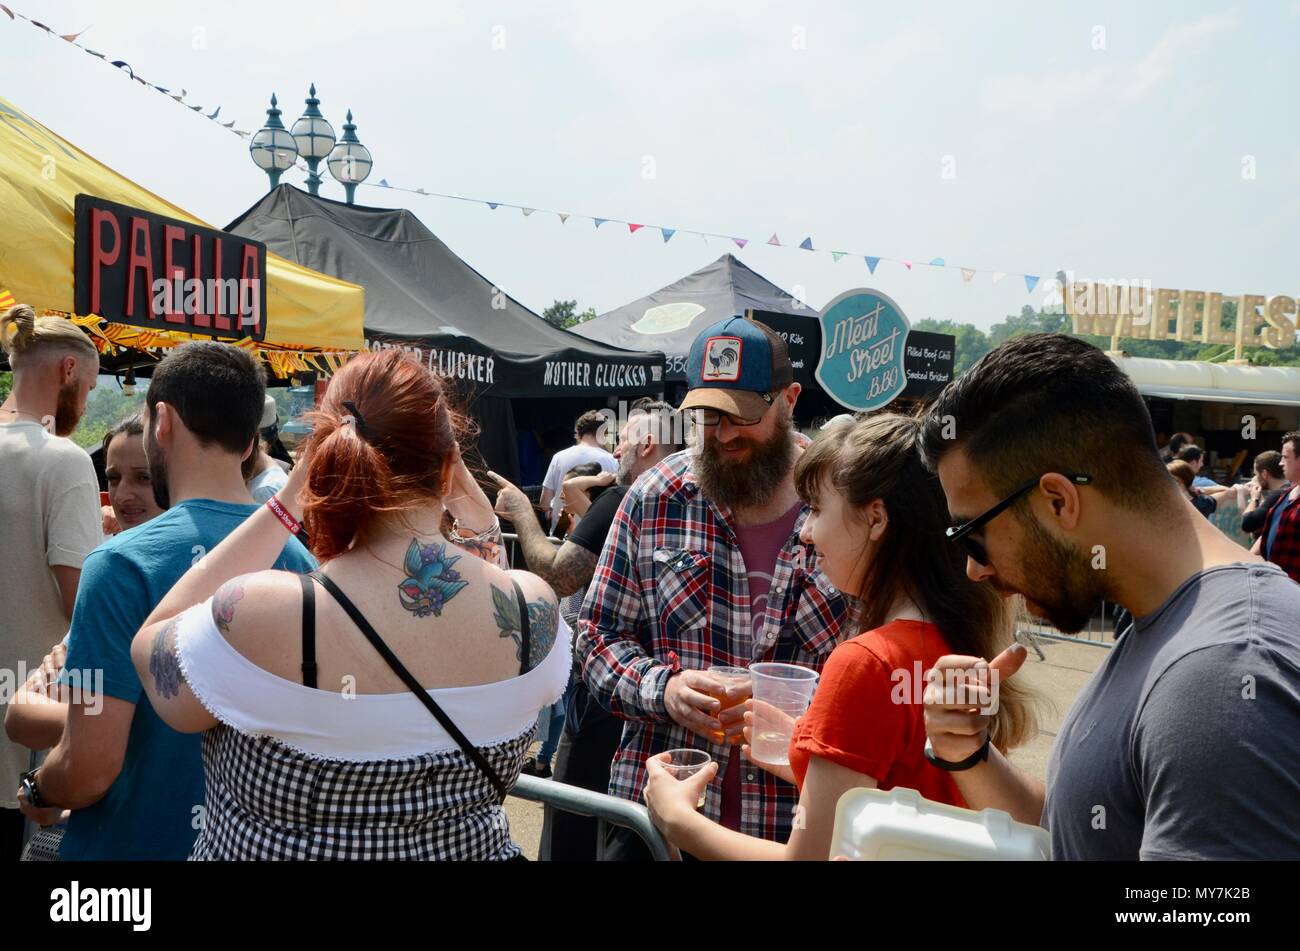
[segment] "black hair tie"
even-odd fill
[[[373,436],[355,403],[349,401],[345,401],[341,404],[348,410],[357,431],[360,435],[368,441],[373,441]]]

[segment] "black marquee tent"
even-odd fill
[[[355,206],[314,196],[283,183],[227,226],[226,231],[265,242],[269,250],[305,266],[365,286],[365,336],[368,349],[399,347],[410,350],[430,367],[459,382],[482,429],[478,444],[488,466],[515,479],[518,469],[513,400],[527,401],[530,411],[547,406],[534,400],[568,398],[553,405],[554,422],[572,423],[574,398],[585,400],[585,408],[603,407],[609,397],[630,399],[659,392],[663,386],[663,353],[627,350],[583,338],[553,326],[509,296],[462,260],[408,210]]]
[[[749,310],[816,319],[817,311],[760,275],[729,253],[706,266],[647,296],[598,316],[575,327],[575,332],[594,341],[634,350],[658,350],[667,355],[666,380],[674,382],[685,381],[685,358],[696,335],[706,326],[730,316],[742,316]]]

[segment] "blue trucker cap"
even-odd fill
[[[686,369],[689,392],[681,404],[681,409],[710,408],[729,413],[743,419],[756,419],[764,414],[770,404],[763,396],[789,386],[793,381],[793,372],[786,341],[763,323],[734,315],[707,327],[694,340],[687,359]]]

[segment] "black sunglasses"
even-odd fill
[[[946,538],[961,545],[964,551],[981,566],[987,567],[989,563],[987,552],[980,540],[972,537],[971,534],[982,527],[1005,510],[1023,495],[1038,485],[1043,476],[1050,473],[1044,473],[1023,485],[980,515],[970,521],[949,527],[945,532]],[[1088,485],[1092,483],[1092,475],[1073,473],[1061,473],[1077,485]]]

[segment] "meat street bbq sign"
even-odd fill
[[[844,292],[831,301],[819,314],[823,342],[815,377],[824,391],[843,406],[856,411],[870,411],[885,405],[902,393],[908,383],[905,362],[906,344],[910,326],[906,317],[893,301],[881,292],[864,288]]]

